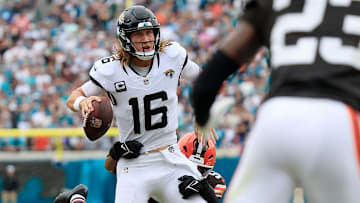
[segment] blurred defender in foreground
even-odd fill
[[[202,128],[206,128],[211,117],[209,110],[223,81],[242,64],[246,63],[254,54],[258,48],[264,45],[270,48],[272,72],[270,90],[265,101],[258,111],[256,121],[245,147],[241,162],[230,184],[229,190],[225,198],[225,202],[267,203],[269,202],[288,203],[296,185],[303,187],[309,202],[323,203],[360,202],[360,132],[359,123],[360,97],[359,45],[360,39],[360,2],[352,0],[299,0],[295,1],[285,0],[253,0],[248,3],[246,10],[239,23],[237,31],[230,34],[220,48],[208,62],[195,83],[193,94],[193,104],[197,123]]]
[[[95,62],[90,71],[90,80],[72,92],[67,102],[68,107],[75,111],[81,110],[84,116],[93,110],[92,101],[100,101],[99,95],[106,93],[111,101],[119,132],[119,142],[117,142],[120,152],[116,170],[117,179],[115,203],[146,202],[151,196],[161,202],[171,202],[175,203],[190,202],[194,203],[205,202],[199,195],[195,195],[186,200],[182,199],[178,189],[178,177],[188,175],[198,178],[202,177],[195,165],[183,156],[178,148],[176,130],[178,126],[177,105],[178,107],[177,89],[180,78],[192,80],[199,74],[199,67],[188,58],[186,50],[179,43],[160,40],[160,26],[154,14],[148,9],[142,6],[131,6],[123,11],[117,22],[117,34],[121,45],[113,56],[105,57]]]

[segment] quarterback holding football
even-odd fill
[[[121,45],[116,49],[114,55],[97,60],[92,67],[89,74],[89,80],[80,87],[73,90],[67,102],[67,106],[74,111],[81,111],[84,117],[94,110],[93,101],[101,102],[99,95],[106,93],[110,100],[119,133],[117,145],[122,149],[116,167],[117,180],[115,203],[146,202],[151,196],[160,202],[180,203],[187,202],[191,203],[206,202],[198,195],[193,195],[185,200],[179,192],[177,179],[172,177],[192,176],[198,180],[202,177],[195,164],[188,160],[181,152],[177,144],[176,130],[178,126],[177,113],[178,100],[177,95],[177,90],[180,79],[193,80],[198,74],[200,70],[199,66],[189,59],[186,51],[179,43],[160,40],[160,25],[153,12],[142,6],[131,6],[123,11],[117,21],[117,36]],[[155,183],[159,187],[152,187]]]

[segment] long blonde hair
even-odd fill
[[[121,61],[121,65],[124,66],[124,64],[128,65],[130,64],[130,60],[132,55],[125,51],[122,46],[121,46],[119,41],[116,41],[118,42],[114,44],[113,50],[113,54],[114,54],[116,59]],[[161,40],[160,43],[160,47],[159,52],[165,52],[165,47],[166,47],[172,44],[171,41],[165,40]]]

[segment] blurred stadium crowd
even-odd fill
[[[0,128],[17,128],[21,129],[36,128],[76,128],[81,126],[80,114],[72,112],[66,108],[65,102],[71,90],[80,85],[88,79],[88,72],[93,62],[103,56],[111,55],[113,45],[118,43],[115,37],[115,24],[117,17],[127,4],[139,4],[146,5],[154,11],[161,25],[161,38],[180,42],[187,49],[190,58],[202,66],[217,45],[234,27],[243,7],[243,0],[155,0],[151,1],[99,0],[0,0]],[[266,83],[268,82],[267,51],[263,48],[252,62],[248,64],[247,74],[238,74],[231,76],[221,91],[221,96],[234,96],[238,102],[227,114],[218,131],[219,138],[218,147],[240,146],[253,122],[257,107],[260,103],[266,91]],[[35,150],[54,150],[53,139],[48,137],[25,138],[2,138],[0,140],[0,151]],[[191,87],[190,83],[181,83],[179,90],[179,137],[192,129],[192,109],[190,103]],[[95,149],[109,149],[114,138],[103,138],[93,143],[82,137],[63,138],[64,148],[72,150]]]

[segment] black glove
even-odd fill
[[[65,192],[61,193],[55,198],[54,203],[86,203],[85,202],[87,196],[88,190],[87,186],[80,184],[78,185],[70,191]],[[73,199],[72,202],[70,202],[71,198],[75,195],[79,195],[79,196]]]
[[[198,193],[205,200],[209,203],[219,203],[219,202],[212,187],[210,186],[206,180],[206,179],[201,180],[197,180],[193,177],[191,176],[185,175],[177,179],[182,182],[179,185],[179,190],[182,195],[183,198],[186,199],[192,195]]]
[[[216,195],[214,190],[210,184],[205,179],[201,181],[200,196],[209,203],[218,203],[220,202]]]
[[[195,179],[194,177],[186,175],[185,175],[177,179],[180,181],[182,181],[181,182],[178,187],[180,192],[182,195],[183,199],[186,199],[192,195],[200,192],[200,188],[201,186],[200,181]]]
[[[140,150],[143,146],[144,145],[139,142],[134,140],[132,141],[127,141],[124,143],[118,142],[114,143],[109,152],[109,154],[112,158],[113,159],[118,161],[121,157],[123,157],[127,159],[137,158],[140,154]]]

